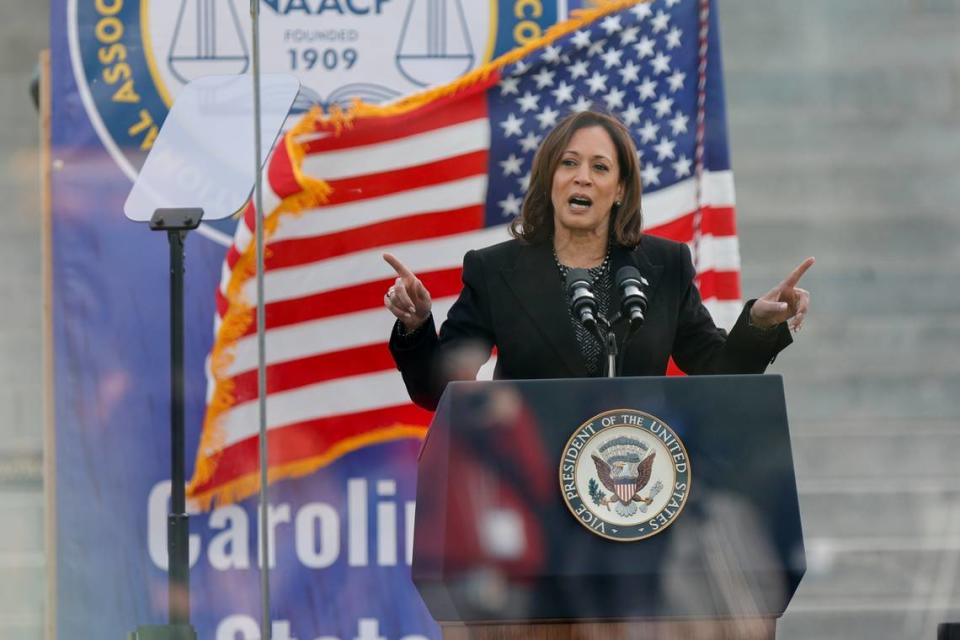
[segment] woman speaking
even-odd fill
[[[602,345],[570,310],[565,283],[570,269],[587,269],[591,275],[598,314],[612,320],[620,309],[614,274],[623,266],[635,267],[646,281],[645,292],[648,303],[643,324],[623,347],[621,373],[627,376],[664,375],[670,356],[688,374],[762,373],[778,352],[791,342],[790,330],[799,330],[809,307],[809,293],[796,284],[815,260],[807,258],[786,279],[758,299],[748,301],[730,333],[716,327],[695,286],[695,270],[686,245],[642,233],[640,169],[636,150],[627,128],[611,116],[589,111],[569,115],[548,134],[534,158],[529,188],[521,212],[511,225],[512,240],[466,253],[463,264],[463,289],[437,334],[431,311],[431,296],[419,279],[391,254],[383,255],[398,276],[384,296],[385,305],[397,319],[389,346],[413,402],[434,410],[448,380],[473,379],[495,346],[498,357],[494,377],[502,380],[602,376],[605,364]],[[622,342],[628,322],[622,318],[611,325]]]

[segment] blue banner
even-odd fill
[[[54,0],[50,9],[54,94],[52,119],[54,332],[56,425],[57,631],[59,637],[120,638],[140,625],[167,621],[166,530],[170,485],[168,246],[166,236],[123,218],[123,201],[179,87],[199,75],[248,72],[250,61],[248,1],[241,0]],[[410,582],[416,453],[420,442],[407,440],[363,448],[305,478],[277,483],[270,491],[271,569],[273,639],[378,638],[412,640],[440,635]],[[559,0],[449,1],[441,37],[417,29],[421,4],[413,0],[263,0],[261,7],[265,70],[298,73],[312,98],[324,104],[343,103],[354,95],[381,102],[450,79],[541,33],[571,7]],[[192,622],[202,639],[239,640],[259,637],[259,552],[257,515],[253,499],[190,517],[190,541]],[[215,293],[235,220],[191,232],[186,244],[186,404],[188,464],[194,459],[206,402],[205,360],[212,344]],[[417,62],[423,50],[442,61],[431,68]]]

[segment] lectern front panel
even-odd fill
[[[782,382],[779,376],[705,376],[682,378],[631,378],[451,383],[443,397],[420,457],[413,576],[430,610],[439,621],[761,617],[782,615],[806,567]],[[580,460],[575,475],[570,461]]]

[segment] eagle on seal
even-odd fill
[[[599,449],[600,455],[591,454],[600,480],[604,487],[614,495],[602,498],[601,504],[610,510],[610,503],[614,501],[617,513],[625,517],[633,515],[637,510],[637,503],[648,505],[652,502],[652,497],[644,498],[639,495],[650,481],[656,452],[652,452],[644,457],[649,448],[646,444],[634,438],[620,437],[603,444]]]

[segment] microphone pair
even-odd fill
[[[631,333],[636,330],[643,324],[648,301],[644,290],[648,282],[635,267],[627,265],[620,268],[616,274],[617,289],[620,295],[620,314],[629,320]],[[596,332],[598,324],[598,306],[593,290],[593,281],[587,269],[577,268],[568,270],[566,285],[570,305],[576,318],[591,332]]]

